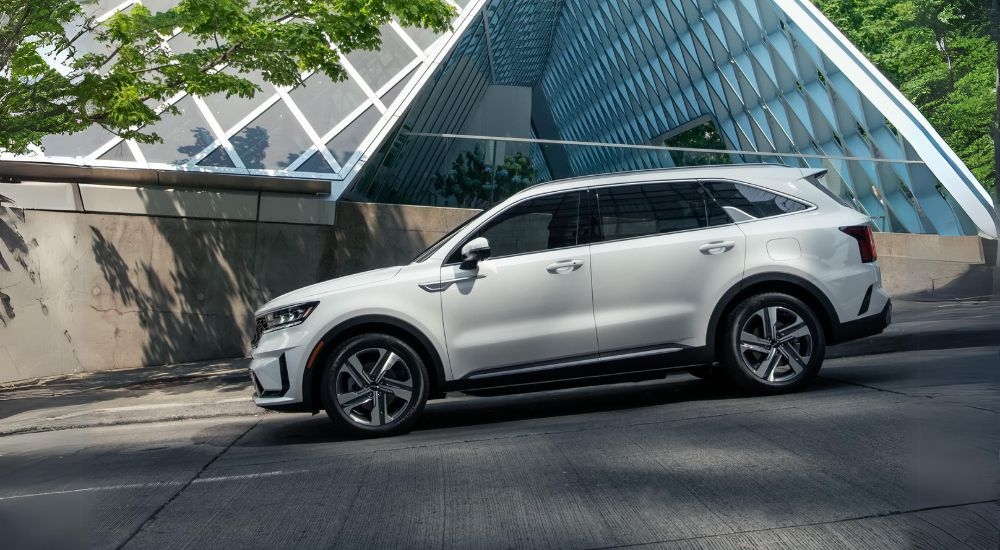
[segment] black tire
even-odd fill
[[[722,362],[726,375],[741,387],[755,393],[770,394],[789,392],[800,388],[818,373],[825,355],[825,334],[821,323],[810,307],[796,297],[780,293],[764,293],[749,297],[733,309],[726,317],[720,349]],[[774,322],[765,327],[765,320],[774,317]],[[794,334],[802,335],[798,338],[788,339]]]
[[[422,412],[428,398],[429,380],[425,365],[420,356],[409,344],[393,336],[382,334],[362,334],[349,339],[332,352],[322,375],[321,399],[328,416],[337,428],[348,434],[365,437],[378,437],[401,434],[409,430]],[[392,359],[392,364],[379,381],[375,376],[382,358]],[[345,405],[341,406],[339,396],[345,399]],[[352,365],[361,367],[361,375]],[[403,395],[409,393],[409,399],[404,400]],[[390,352],[398,359],[393,361]],[[365,402],[366,392],[370,401]],[[376,411],[376,404],[383,405]]]

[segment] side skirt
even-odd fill
[[[475,391],[481,395],[516,393],[618,382],[647,380],[664,376],[670,371],[711,362],[711,355],[707,347],[691,348],[665,347],[617,352],[611,355],[580,357],[548,362],[513,366],[474,372],[461,379],[447,382],[444,391]]]

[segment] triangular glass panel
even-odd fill
[[[97,125],[93,125],[86,129],[72,134],[62,134],[46,136],[41,141],[41,146],[46,157],[65,157],[69,158],[84,157],[90,154],[114,138],[114,134]]]
[[[320,152],[316,152],[304,163],[295,170],[298,172],[329,173],[334,173],[334,171],[324,157]]]
[[[285,169],[313,144],[289,109],[283,102],[279,101],[229,139],[231,143],[247,168],[262,169]]]
[[[427,29],[416,27],[404,27],[404,32],[419,48],[426,51],[436,40],[442,36],[429,29]]]
[[[128,146],[127,142],[123,140],[99,157],[100,160],[113,161],[135,162],[135,158]]]
[[[289,95],[319,135],[324,135],[332,129],[366,100],[367,96],[354,80],[350,79],[334,83],[325,73],[317,72],[311,76],[301,85],[290,91]]]
[[[213,151],[196,164],[199,166],[206,167],[219,167],[234,168],[235,166],[231,158],[224,148],[220,146]]]
[[[273,86],[266,82],[259,71],[241,75],[261,88],[252,98],[244,98],[233,94],[227,98],[223,93],[214,94],[203,98],[222,129],[226,132],[275,94]],[[228,74],[239,74],[236,70],[227,68],[222,71]]]
[[[396,84],[385,93],[380,98],[384,105],[388,106],[394,103],[397,98],[402,92],[415,75],[416,71],[415,70],[405,76]]]
[[[378,121],[381,117],[381,113],[374,107],[370,107],[327,143],[328,148],[341,166],[345,166],[350,159],[359,148],[363,141],[371,132]]]
[[[142,4],[153,13],[156,13],[166,11],[175,6],[179,3],[179,0],[141,0]]]
[[[158,134],[162,141],[157,143],[138,144],[148,162],[155,163],[182,164],[205,149],[216,139],[191,96],[186,96],[174,105],[180,110],[177,115],[164,113],[160,121],[142,130],[145,132]]]
[[[346,55],[350,63],[357,71],[372,90],[377,90],[383,86],[401,71],[416,55],[391,26],[386,25],[381,28],[381,45],[377,51],[356,50]]]
[[[189,53],[200,47],[206,47],[204,46],[199,46],[195,39],[183,32],[179,33],[168,41],[168,45],[173,53],[178,54]]]

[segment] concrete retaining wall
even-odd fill
[[[67,212],[0,210],[0,382],[87,371],[185,362],[244,355],[253,310],[269,298],[314,282],[359,271],[403,263],[476,211],[468,210],[348,203],[336,204],[336,225],[305,225]]]
[[[0,209],[0,382],[87,371],[176,363],[244,355],[253,309],[270,297],[313,282],[368,269],[402,263],[472,214],[473,210],[348,203],[335,204],[335,225],[303,225],[218,219]],[[972,238],[880,234],[876,236],[886,287],[896,296],[972,296],[992,293],[990,270],[984,263],[995,258],[995,242]]]
[[[876,246],[883,275],[883,284],[889,293],[895,297],[915,299],[943,299],[988,296],[994,293],[994,276],[997,241],[973,237],[946,237],[930,235],[875,233]]]

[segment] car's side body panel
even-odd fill
[[[655,345],[674,344],[693,347],[704,346],[704,328],[712,311],[703,305],[718,302],[725,290],[742,279],[746,237],[736,225],[729,225],[594,244],[591,249],[594,286],[594,311],[601,354]],[[727,243],[717,249],[699,250],[710,243]]]
[[[829,342],[880,332],[888,322],[891,302],[881,286],[878,263],[862,263],[856,239],[838,230],[840,226],[867,224],[868,218],[840,204],[805,178],[814,172],[782,167],[714,167],[611,175],[549,183],[518,193],[461,230],[419,262],[328,281],[274,299],[258,313],[312,300],[320,303],[303,324],[264,334],[253,352],[251,368],[258,391],[257,405],[289,411],[309,405],[310,384],[320,366],[309,363],[322,347],[327,353],[341,343],[340,333],[361,323],[384,323],[412,335],[432,359],[438,391],[503,387],[515,390],[557,380],[578,386],[612,375],[621,379],[640,379],[670,368],[713,361],[717,334],[724,312],[752,285],[791,285],[812,297],[829,327]],[[751,216],[696,229],[606,241],[583,226],[593,221],[581,217],[578,245],[482,260],[475,270],[463,269],[449,258],[481,228],[519,202],[568,190],[590,190],[642,182],[741,181],[808,204],[805,210],[758,219]],[[552,267],[566,261],[576,262],[569,271]],[[595,194],[580,206],[583,213]],[[726,243],[718,251],[711,243]]]
[[[462,279],[441,291],[442,311],[453,378],[462,378],[474,371],[521,363],[527,363],[558,359],[567,355],[583,355],[597,353],[597,347],[591,291],[590,254],[588,245],[481,261],[476,272],[463,271],[458,264],[441,267],[441,281]],[[580,262],[560,273],[557,263]]]

